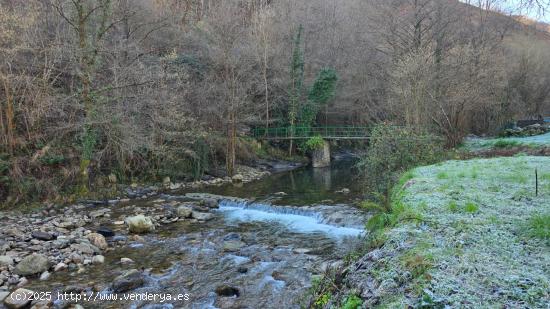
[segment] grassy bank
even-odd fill
[[[463,148],[467,150],[474,151],[484,151],[494,149],[500,149],[516,147],[539,148],[550,147],[550,132],[545,134],[540,135],[525,137],[517,137],[495,138],[475,138],[467,139],[464,143]]]
[[[550,157],[519,156],[515,157],[453,161],[417,168],[408,173],[400,192],[400,201],[416,219],[399,221],[394,227],[386,229],[383,234],[384,243],[381,247],[371,252],[358,262],[348,279],[349,285],[355,287],[367,304],[384,308],[403,308],[405,304],[438,308],[447,305],[454,307],[515,307],[547,308],[550,297]],[[539,195],[535,196],[535,168],[539,174]]]

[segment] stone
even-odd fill
[[[214,215],[210,213],[204,212],[202,212],[192,211],[192,218],[194,218],[198,220],[207,221],[213,219]]]
[[[216,289],[216,294],[220,296],[229,297],[238,297],[240,296],[240,292],[238,288],[227,285],[221,285],[223,286],[218,286]]]
[[[104,256],[102,255],[95,255],[97,256],[93,256],[91,262],[93,264],[103,264],[105,260]]]
[[[219,208],[219,205],[218,200],[214,199],[204,199],[203,202],[204,206],[205,206],[209,208]]]
[[[294,251],[292,252],[299,254],[307,254],[311,252],[311,250],[306,248],[297,248],[292,250]]]
[[[125,265],[130,264],[136,263],[132,260],[133,259],[123,257],[123,258],[120,259],[121,264]]]
[[[287,193],[280,191],[282,192],[277,192],[272,195],[279,196],[284,196],[289,195]]]
[[[242,273],[246,273],[248,272],[248,268],[243,266],[240,266],[237,268],[237,272],[244,274]]]
[[[104,236],[98,233],[91,233],[87,235],[88,240],[92,243],[91,244],[97,247],[102,250],[104,250],[108,248],[108,245],[106,240]]]
[[[239,174],[234,175],[231,179],[233,181],[231,182],[236,182],[238,183],[243,181],[244,179],[243,175]]]
[[[73,262],[73,263],[78,264],[82,263],[84,259],[79,253],[75,252],[74,252],[70,254],[68,258]]]
[[[3,302],[10,293],[7,291],[0,291],[0,302]]]
[[[111,286],[113,292],[118,293],[125,292],[142,286],[145,282],[144,276],[141,272],[136,269],[132,269],[127,271],[121,275],[115,278]]]
[[[100,252],[98,248],[95,246],[91,244],[85,243],[81,243],[77,244],[72,244],[71,247],[74,250],[79,252],[83,254],[91,255],[95,253],[99,253]]]
[[[312,166],[315,168],[328,167],[330,164],[330,145],[327,141],[323,141],[323,145],[317,149],[313,150],[312,155]]]
[[[112,237],[116,234],[112,230],[106,227],[99,227],[96,232],[101,235],[105,237]],[[123,220],[121,224],[124,224]]]
[[[350,189],[346,188],[343,188],[343,189],[336,191],[336,193],[347,194],[351,193],[350,192]]]
[[[23,308],[30,304],[32,300],[32,296],[34,292],[30,290],[22,288],[18,288],[7,297],[4,299],[4,303],[7,308],[14,309]]]
[[[18,285],[17,283],[17,287],[21,287],[25,286],[28,282],[28,279],[24,277],[21,277],[19,280]]]
[[[164,177],[162,181],[163,185],[170,185],[171,181],[170,177],[166,176],[167,177]]]
[[[59,238],[53,241],[52,243],[55,248],[59,249],[63,249],[69,246],[70,244],[70,240],[65,238],[60,238],[59,236]]]
[[[178,217],[185,218],[190,218],[192,215],[192,210],[190,207],[186,206],[179,206],[176,210]]]
[[[6,255],[2,255],[1,257],[0,255],[0,267],[5,266],[12,266],[14,263],[14,261],[12,257]]]
[[[139,233],[137,234],[151,232],[155,230],[155,227],[151,218],[143,215],[139,215],[135,216],[126,218],[125,222],[128,226],[130,232],[133,233]]]
[[[223,250],[226,251],[236,251],[240,249],[246,245],[245,243],[239,240],[227,240],[229,241],[224,241],[223,246]]]
[[[32,237],[36,239],[47,241],[49,241],[55,239],[55,236],[49,233],[40,231],[33,231],[31,234]]]
[[[68,265],[62,262],[61,262],[59,263],[54,267],[54,271],[57,272],[67,269]]]
[[[44,281],[49,279],[51,275],[48,271],[46,271],[42,273],[39,279],[39,280]]]
[[[122,225],[126,222],[122,221],[114,221],[113,224],[116,225]]]
[[[15,273],[19,275],[25,276],[34,274],[41,273],[49,269],[50,264],[47,257],[41,254],[33,254],[26,257],[17,264],[15,268]]]

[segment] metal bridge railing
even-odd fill
[[[254,137],[258,139],[308,139],[316,136],[320,136],[324,138],[341,139],[364,138],[368,138],[369,128],[365,127],[351,126],[326,126],[324,127],[285,127],[263,128],[255,128],[252,132]]]

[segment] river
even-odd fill
[[[313,276],[322,274],[328,265],[338,265],[345,254],[358,244],[363,233],[364,214],[350,205],[360,200],[360,186],[353,177],[351,161],[338,161],[329,168],[319,169],[305,168],[272,175],[255,182],[241,185],[228,185],[203,189],[200,193],[214,194],[221,200],[212,220],[204,222],[177,222],[160,226],[156,231],[105,253],[105,264],[91,265],[85,272],[58,272],[46,281],[33,280],[28,287],[35,291],[52,291],[83,290],[96,298],[95,302],[80,302],[86,308],[299,308],[304,294],[311,285]],[[111,294],[110,282],[129,267],[145,271],[145,283],[126,293],[158,295],[156,300],[135,300],[97,301],[97,297],[102,298]],[[172,201],[187,200],[189,192],[184,191],[133,203],[137,207],[146,208]],[[123,217],[127,208],[114,209],[110,217]],[[136,261],[131,265],[120,264],[121,256]],[[167,301],[166,297],[178,298],[178,294],[184,295],[184,299]],[[68,303],[58,300],[55,304],[61,307]]]

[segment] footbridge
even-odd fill
[[[253,137],[257,139],[268,140],[285,140],[308,139],[315,137],[321,137],[326,140],[345,140],[362,139],[364,140],[369,139],[369,128],[364,126],[324,126],[322,127],[284,127],[262,128],[255,128],[252,132]]]

